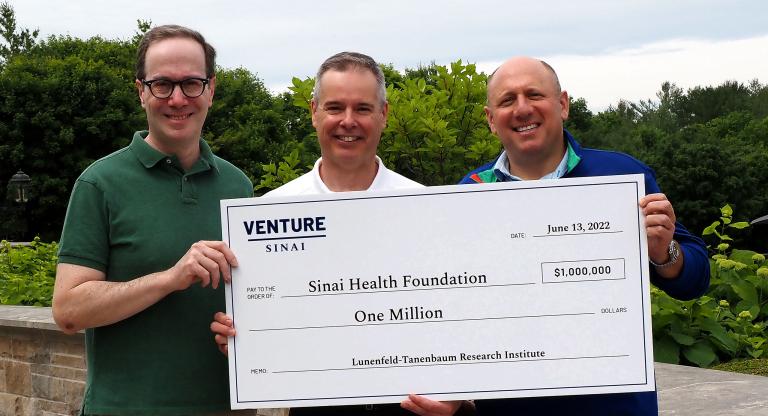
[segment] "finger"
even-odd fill
[[[211,330],[215,333],[214,340],[220,352],[226,356],[228,356],[228,337],[224,333],[228,329],[232,329],[216,322],[211,323]]]
[[[426,416],[426,410],[422,409],[419,407],[409,399],[405,399],[407,400],[402,401],[400,405],[402,408],[412,413],[422,416]]]
[[[233,251],[222,241],[199,241],[192,246],[196,248],[205,256],[217,262],[220,272],[221,277],[228,283],[231,282],[231,270],[230,265],[237,267],[238,263]],[[218,275],[214,280],[214,288],[218,288]]]
[[[214,339],[217,345],[229,344],[228,343],[228,337],[224,335],[220,334],[216,334],[215,336],[214,334]]]
[[[649,194],[644,196],[640,198],[639,203],[640,206],[643,207],[647,206],[650,203],[656,201],[663,201],[667,200],[667,198],[665,194],[661,193],[655,193],[653,194]]]
[[[233,326],[233,322],[231,317],[230,316],[223,312],[216,312],[214,316],[214,320],[224,325],[231,327]]]
[[[425,397],[413,394],[409,394],[409,397],[402,403],[410,407],[404,407],[408,410],[420,415],[453,415],[463,402],[459,401],[440,402]]]
[[[440,403],[419,395],[413,394],[409,394],[408,399],[416,405],[427,410],[433,410],[436,406],[440,404]]]
[[[220,251],[224,254],[226,261],[233,266],[236,267],[239,265],[236,257],[233,251],[229,248],[227,244],[223,242],[221,242],[221,247]]]
[[[207,246],[223,254],[227,262],[233,266],[237,267],[238,263],[236,257],[234,253],[228,246],[225,242],[221,241],[200,241]]]
[[[671,222],[674,223],[676,220],[676,216],[673,207],[669,201],[656,201],[648,204],[643,210],[643,214],[647,217],[654,215],[661,215],[669,217]]]
[[[228,356],[228,345],[226,344],[219,344],[217,346],[219,350],[223,355]]]
[[[189,271],[191,275],[190,285],[195,283],[199,281],[200,283],[201,287],[206,287],[210,282],[210,271],[203,266],[199,263],[196,263],[191,266]]]
[[[212,274],[212,285],[215,290],[218,286],[219,280],[223,274],[225,282],[231,281],[230,266],[224,253],[215,248],[208,246],[204,246],[201,250],[202,254],[207,258],[216,263],[217,272]]]
[[[225,325],[215,321],[210,324],[210,330],[215,334],[220,335],[224,337],[233,336],[235,335],[235,329],[230,326]]]
[[[204,279],[204,284],[200,285],[205,288],[208,284],[213,283],[215,288],[217,287],[220,274],[219,267],[218,263],[206,256],[201,255],[196,258],[198,267],[197,271],[202,279]]]
[[[674,232],[675,227],[675,223],[673,219],[666,215],[659,214],[655,214],[646,217],[645,221],[646,229],[652,232],[656,230]]]
[[[201,242],[195,244],[196,248],[196,252],[194,254],[194,258],[209,271],[212,285],[213,283],[213,288],[217,288],[222,266],[225,261],[223,254],[216,250]]]
[[[648,214],[659,213],[669,213],[673,212],[672,204],[666,200],[661,201],[653,201],[649,202],[642,208],[644,213]]]

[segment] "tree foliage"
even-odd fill
[[[268,160],[277,160],[290,151],[294,139],[291,135],[289,125],[285,120],[285,103],[279,97],[275,97],[267,90],[262,81],[245,69],[241,68],[230,70],[220,68],[216,74],[217,83],[213,107],[210,109],[203,135],[210,143],[215,152],[250,174],[254,180],[263,173],[261,163]]]
[[[658,101],[647,100],[636,103],[622,101],[593,117],[589,128],[580,132],[580,137],[587,146],[624,151],[643,161],[655,170],[660,186],[673,203],[678,218],[692,230],[701,230],[708,225],[707,220],[717,213],[717,208],[728,202],[749,219],[768,214],[768,171],[765,167],[768,160],[768,87],[754,80],[747,86],[731,81],[712,87],[696,87],[686,91],[669,82],[663,83],[657,96]],[[768,227],[756,227],[738,238],[755,243],[768,241]]]
[[[32,197],[24,210],[5,197],[6,187],[0,186],[1,211],[5,220],[0,225],[0,238],[8,236],[23,212],[29,225],[23,240],[40,233],[45,239],[57,239],[73,181],[87,165],[127,144],[135,130],[146,129],[146,122],[132,83],[136,46],[152,22],[138,20],[136,33],[129,40],[84,39],[55,35],[38,42],[37,32],[19,28],[8,3],[0,5],[0,60],[0,180],[5,182],[20,168],[33,177]],[[672,201],[678,218],[694,232],[702,230],[720,206],[728,202],[750,219],[768,214],[768,168],[768,87],[755,80],[747,84],[730,81],[717,86],[702,86],[684,90],[671,82],[663,82],[655,99],[636,102],[623,100],[601,112],[593,113],[583,98],[571,97],[570,116],[565,126],[586,146],[627,152],[655,169],[660,186]],[[484,114],[486,74],[478,73],[474,65],[459,61],[446,65],[429,64],[398,72],[392,65],[381,65],[386,77],[390,114],[378,151],[387,166],[426,185],[454,184],[467,171],[497,156],[502,151],[498,140],[490,134]],[[315,80],[294,78],[288,92],[271,93],[257,75],[243,68],[217,68],[216,93],[203,134],[217,153],[243,169],[252,178],[261,194],[310,169],[320,152],[308,109]],[[768,227],[755,227],[739,239],[757,242],[768,242]]]
[[[0,66],[12,56],[30,49],[35,45],[39,32],[38,28],[32,31],[28,29],[17,30],[17,26],[14,11],[10,4],[6,2],[1,2],[0,7]]]
[[[125,42],[107,41],[97,37],[87,40],[53,36],[25,52],[10,57],[0,73],[0,89],[4,92],[0,99],[0,178],[9,178],[17,169],[22,169],[33,178],[33,193],[26,207],[30,234],[57,240],[73,181],[89,163],[127,144],[130,138],[129,132],[140,128],[143,124],[129,65],[131,45]]]

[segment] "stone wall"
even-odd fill
[[[86,378],[84,339],[83,333],[70,336],[61,333],[53,321],[50,308],[0,305],[0,416],[46,416],[79,415]],[[261,409],[257,411],[232,412],[238,415],[287,416],[287,409]]]
[[[47,416],[62,415],[78,415],[82,399],[86,375],[84,355],[84,334],[69,336],[59,332],[51,317],[50,308],[44,308],[13,306],[0,306],[0,415],[43,415]]]

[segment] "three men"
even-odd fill
[[[201,414],[229,409],[226,361],[210,342],[206,326],[212,314],[224,307],[223,289],[218,287],[220,274],[229,275],[229,264],[237,265],[234,255],[220,239],[219,200],[252,196],[252,183],[239,169],[214,155],[200,134],[215,91],[215,51],[198,32],[179,26],[159,26],[147,32],[138,49],[135,84],[148,121],[148,131],[136,132],[130,145],[95,162],[82,173],[74,186],[62,234],[53,302],[54,319],[66,334],[85,329],[88,373],[83,406],[84,414]]]
[[[386,126],[388,107],[383,73],[375,61],[366,55],[352,52],[342,52],[327,59],[318,69],[311,107],[312,122],[317,132],[322,155],[310,172],[266,194],[265,197],[368,190],[388,190],[421,187],[423,186],[386,168],[375,153],[383,130]],[[291,409],[291,415],[403,415],[412,414],[403,409],[422,415],[453,415],[461,405],[462,401],[450,402],[437,402],[418,396],[412,395],[400,405],[351,406],[341,407],[299,408]],[[223,313],[217,313],[211,325],[216,341],[223,353],[227,353],[227,336],[235,336],[231,318]]]
[[[220,273],[229,280],[229,266],[238,264],[232,252],[219,240],[220,232],[218,200],[252,196],[252,187],[245,174],[213,154],[199,136],[215,90],[215,52],[197,32],[176,26],[160,26],[149,31],[140,45],[135,83],[150,126],[148,132],[137,132],[130,145],[96,162],[84,171],[74,187],[62,236],[54,299],[54,319],[66,333],[86,329],[89,377],[84,402],[85,414],[175,414],[228,409],[226,363],[210,343],[203,323],[216,311],[223,310],[222,294],[204,288],[209,285],[217,288]],[[674,297],[691,299],[707,289],[710,271],[703,243],[677,223],[671,203],[660,193],[651,169],[627,155],[582,148],[561,125],[568,115],[568,96],[560,87],[554,70],[543,62],[528,58],[514,58],[504,63],[489,79],[486,113],[490,129],[498,136],[506,149],[498,159],[468,174],[461,183],[641,173],[645,175],[647,195],[639,203],[645,213],[653,282]],[[311,110],[322,153],[311,172],[269,193],[268,196],[406,188],[422,186],[387,169],[375,153],[388,114],[383,75],[373,59],[357,53],[340,53],[328,59],[319,69]],[[481,414],[656,414],[655,393],[480,401],[477,406]],[[453,414],[462,402],[439,403],[413,395],[400,406],[417,414]],[[234,335],[230,318],[219,312],[211,326],[220,349],[226,353],[226,336]],[[359,408],[296,409],[293,414],[358,414]],[[401,409],[384,406],[366,414],[397,414]]]
[[[563,129],[563,121],[568,118],[569,102],[567,92],[562,91],[555,71],[543,61],[525,57],[517,57],[504,62],[488,79],[486,115],[491,130],[502,142],[504,151],[497,159],[472,171],[460,183],[485,183],[502,181],[627,174],[642,173],[645,177],[646,195],[639,202],[645,216],[649,258],[651,262],[651,281],[672,296],[681,299],[690,299],[704,294],[709,284],[710,269],[704,243],[685,229],[676,219],[672,205],[660,191],[652,170],[634,158],[621,153],[582,148],[570,134]],[[538,414],[599,415],[656,415],[658,411],[655,392],[642,393],[493,400],[476,401],[477,412],[482,415]]]

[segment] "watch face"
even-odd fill
[[[680,253],[679,245],[676,240],[673,239],[670,243],[668,247],[669,260],[666,262],[661,264],[657,264],[652,261],[651,262],[655,267],[659,268],[663,268],[671,266],[675,264],[678,260]]]
[[[672,240],[670,244],[669,249],[670,260],[667,264],[674,264],[677,260],[680,254],[679,249],[678,243],[674,240]]]

